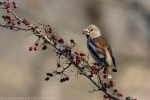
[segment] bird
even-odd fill
[[[110,68],[113,72],[117,72],[115,60],[111,47],[107,40],[103,37],[100,30],[96,25],[92,24],[90,25],[88,25],[82,32],[82,34],[85,34],[87,38],[87,47],[89,51],[89,52],[94,60],[98,63],[104,65],[102,66],[106,67]]]

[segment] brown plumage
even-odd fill
[[[112,50],[110,45],[107,41],[103,36],[99,36],[99,37],[92,39],[92,43],[95,47],[100,48],[96,51],[100,54],[101,52],[107,60],[107,56],[105,50],[105,46],[107,48],[111,56],[114,56],[112,54]]]

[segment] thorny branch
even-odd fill
[[[72,66],[70,65],[72,65],[78,69],[79,74],[84,76],[92,82],[94,86],[93,90],[90,92],[100,91],[104,92],[104,95],[103,96],[105,100],[107,99],[110,100],[137,100],[131,97],[127,97],[123,98],[123,94],[116,89],[115,88],[114,82],[107,76],[109,76],[107,72],[108,72],[109,68],[105,67],[100,64],[96,63],[89,63],[89,56],[82,52],[76,51],[77,52],[73,52],[73,48],[77,45],[72,38],[70,41],[71,45],[69,45],[62,39],[64,38],[60,38],[58,34],[55,33],[49,25],[37,24],[37,25],[30,23],[30,21],[23,19],[16,15],[16,14],[13,10],[17,9],[17,5],[15,2],[11,2],[8,0],[3,1],[5,2],[0,2],[1,11],[2,10],[6,10],[8,14],[9,15],[3,16],[2,17],[4,20],[5,24],[1,24],[0,22],[0,27],[1,27],[15,31],[19,31],[20,30],[25,31],[29,31],[34,35],[38,37],[37,41],[34,44],[34,48],[33,46],[29,47],[29,51],[33,51],[32,50],[36,51],[39,49],[38,48],[42,47],[42,51],[43,50],[47,49],[47,46],[52,46],[55,50],[56,56],[58,57],[57,62],[57,67],[55,71],[47,73],[47,77],[45,78],[46,82],[48,80],[55,75],[59,75],[63,78],[60,79],[60,82],[64,82],[69,80],[69,77],[64,72]],[[24,24],[23,25],[28,28],[22,28],[20,24]],[[93,80],[95,79],[92,77],[97,77],[97,80]],[[63,66],[65,64],[68,66]],[[62,69],[61,70],[61,71],[58,70]]]

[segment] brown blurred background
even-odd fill
[[[111,45],[116,59],[117,65],[119,72],[114,74],[113,78],[116,82],[118,89],[124,93],[125,95],[129,95],[138,98],[138,100],[149,100],[150,96],[150,66],[149,68],[150,60],[150,52],[149,54],[150,46],[150,0],[16,0],[20,8],[16,10],[16,13],[23,18],[26,18],[32,21],[30,22],[38,23],[49,24],[64,38],[68,41],[73,38],[77,41],[78,45],[75,49],[78,50],[88,52],[86,46],[86,38],[81,33],[82,29],[84,29],[87,25],[92,24],[98,25],[101,29],[102,33],[109,41]],[[49,97],[50,100],[102,100],[102,93],[95,92],[91,94],[87,92],[92,89],[91,87],[92,85],[90,81],[83,77],[78,78],[74,75],[70,77],[70,81],[63,84],[59,82],[60,77],[55,77],[46,83],[44,79],[48,71],[56,66],[56,58],[54,52],[44,51],[40,50],[36,52],[28,52],[28,47],[34,43],[34,37],[25,38],[25,32],[20,31],[14,32],[4,29],[0,28],[0,97]],[[2,10],[0,13],[1,15],[6,14]]]

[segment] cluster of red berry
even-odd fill
[[[9,2],[9,0],[6,1],[6,0],[2,2],[0,2],[0,5],[4,5],[6,8],[4,9],[7,9],[8,14],[9,12],[10,14],[11,10],[12,7],[16,9],[18,7],[16,3],[13,1],[14,2]]]

